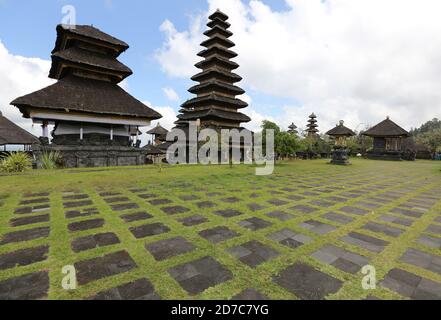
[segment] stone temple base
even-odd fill
[[[338,149],[334,150],[332,155],[332,159],[330,163],[336,165],[350,165],[349,159],[348,158],[348,154],[347,150],[341,149]]]
[[[139,148],[120,146],[69,146],[51,145],[39,146],[34,146],[33,151],[37,164],[37,168],[41,168],[41,157],[44,152],[48,152],[57,151],[61,154],[63,162],[65,168],[77,168],[98,167],[121,166],[131,166],[142,165],[146,163],[146,151]]]
[[[372,150],[374,151],[369,151],[367,154],[368,159],[373,160],[378,160],[397,161],[402,161],[403,159],[403,152],[399,151],[388,151]]]

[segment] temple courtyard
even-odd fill
[[[441,299],[441,165],[435,161],[393,162],[353,160],[353,166],[343,167],[328,165],[325,160],[283,162],[277,166],[273,175],[259,178],[252,166],[182,166],[161,168],[154,166],[99,169],[75,169],[56,171],[37,171],[15,176],[0,176],[0,299]],[[375,267],[376,289],[367,290],[362,287],[364,275],[361,269],[367,265]],[[75,266],[77,285],[76,290],[64,290],[62,284],[70,274],[61,272],[67,266]]]

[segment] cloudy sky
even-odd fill
[[[18,0],[0,0],[0,110],[22,126],[38,135],[40,131],[20,115],[8,102],[19,96],[33,91],[53,83],[47,76],[50,65],[50,53],[55,43],[55,26],[63,20],[62,7],[69,4],[75,6],[78,24],[91,24],[129,43],[131,47],[120,59],[135,72],[123,85],[133,95],[163,114],[162,124],[170,129],[181,104],[192,95],[186,91],[192,84],[190,77],[198,72],[194,65],[197,61],[208,15],[218,8],[229,15],[236,46],[234,50],[240,55],[235,59],[241,66],[237,71],[244,79],[240,84],[248,93],[241,98],[250,103],[250,108],[243,110],[254,120],[246,126],[256,130],[263,119],[273,120],[285,128],[293,121],[300,127],[305,127],[308,115],[314,112],[318,115],[320,128],[325,133],[342,118],[351,128],[360,130],[366,126],[375,124],[389,116],[404,127],[409,129],[435,117],[441,118],[441,21],[441,0],[192,0],[132,1],[114,0],[77,1],[51,0],[34,1]]]

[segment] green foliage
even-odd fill
[[[441,128],[440,128],[418,135],[416,138],[416,142],[424,145],[429,148],[432,152],[439,151],[441,148]]]
[[[62,166],[62,159],[61,154],[57,151],[53,151],[49,152],[45,152],[42,154],[41,161],[42,168],[46,170],[51,170],[56,169]]]
[[[295,156],[295,155],[299,148],[299,143],[298,138],[294,135],[290,134],[286,132],[280,132],[276,135],[275,140],[275,152],[280,156],[284,158],[289,157]]]
[[[422,134],[429,133],[433,131],[440,130],[441,128],[441,120],[434,118],[433,120],[429,121],[424,124],[419,128],[413,129],[410,133],[415,137],[416,137]]]
[[[16,152],[18,153],[13,153],[6,158],[0,161],[0,172],[7,173],[19,173],[24,172],[32,167],[32,161],[31,159],[26,153],[22,152]]]

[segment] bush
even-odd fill
[[[42,154],[41,161],[42,168],[47,170],[51,170],[56,169],[62,166],[62,159],[61,154],[57,151],[54,151],[50,152],[45,152]]]
[[[16,152],[18,153],[13,153],[6,158],[0,161],[0,172],[9,173],[19,173],[24,172],[32,167],[32,159],[26,153],[22,152]]]

